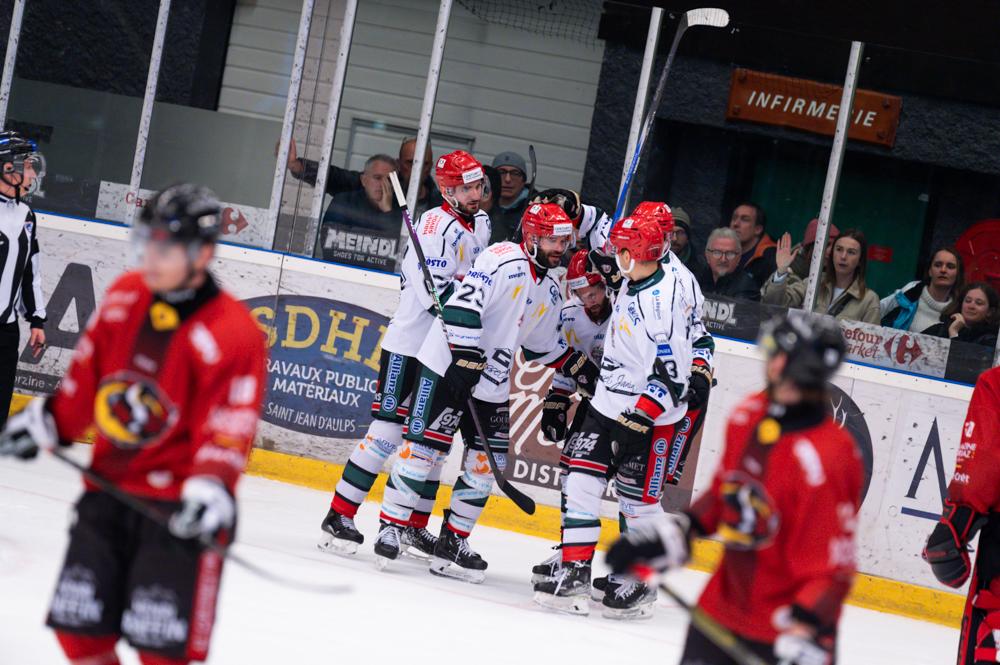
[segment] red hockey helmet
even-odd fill
[[[630,216],[619,221],[612,229],[610,235],[610,242],[616,251],[628,249],[633,260],[642,262],[659,261],[662,256],[665,242],[664,235],[658,222],[651,217],[638,217]]]
[[[468,184],[484,179],[484,173],[482,164],[468,152],[461,150],[457,150],[451,153],[442,156],[437,160],[435,168],[435,179],[442,193],[447,188],[453,188],[464,184]]]
[[[529,205],[522,217],[521,225],[524,236],[533,235],[540,237],[553,237],[572,236],[574,230],[572,221],[560,205],[554,203],[538,203]]]
[[[656,220],[665,236],[674,231],[674,220],[672,212],[670,208],[667,204],[662,202],[644,201],[637,206],[632,213],[631,217],[650,217]]]
[[[576,289],[604,284],[604,278],[597,272],[589,271],[590,263],[588,256],[588,251],[584,249],[579,249],[572,257],[569,263],[566,277],[568,286],[571,291]]]

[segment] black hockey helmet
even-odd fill
[[[0,164],[4,173],[11,172],[23,175],[28,163],[34,174],[34,180],[25,193],[30,194],[39,190],[45,171],[45,161],[34,140],[27,138],[15,131],[0,132]],[[7,170],[6,164],[13,164],[12,172]],[[21,183],[7,182],[12,186],[16,186]]]
[[[189,183],[181,183],[167,187],[149,199],[143,207],[136,222],[136,230],[145,232],[152,239],[168,240],[184,244],[215,242],[220,234],[220,215],[221,205],[213,192],[205,187]]]
[[[788,356],[782,376],[803,389],[822,389],[841,364],[846,351],[843,335],[834,318],[789,312],[786,316],[777,317],[762,326],[759,342],[769,358],[781,352]]]

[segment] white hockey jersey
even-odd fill
[[[488,364],[472,394],[477,398],[494,404],[508,401],[510,372],[517,349],[522,349],[527,360],[552,365],[568,357],[568,348],[558,329],[562,298],[559,284],[548,274],[541,275],[520,245],[510,242],[502,242],[490,246],[477,260],[445,305],[445,320],[447,324],[447,340],[442,325],[432,326],[417,356],[421,363],[439,375],[444,375],[451,361],[450,345],[476,347],[484,352]]]
[[[633,408],[641,395],[645,394],[666,408],[656,420],[656,424],[671,424],[681,419],[686,411],[686,404],[682,402],[675,406],[652,381],[654,362],[659,359],[665,366],[673,381],[684,386],[686,393],[692,362],[699,357],[712,367],[714,344],[702,321],[703,296],[696,280],[675,256],[669,253],[657,272],[637,284],[626,280],[614,304],[604,348],[600,377],[591,406],[608,418],[615,419],[621,413]]]
[[[487,213],[480,211],[474,216],[474,227],[467,224],[445,203],[423,213],[417,222],[415,228],[438,294],[443,304],[483,250],[488,246],[491,232],[491,224]],[[382,341],[382,349],[414,358],[436,318],[433,300],[425,286],[423,275],[410,240],[407,244],[401,263],[401,290],[399,303]]]
[[[602,360],[605,340],[608,329],[608,319],[596,324],[588,315],[580,300],[573,295],[563,306],[560,313],[560,332],[570,348],[583,352],[600,368]],[[576,384],[574,379],[564,376],[557,371],[552,380],[552,388],[572,393],[576,391]]]

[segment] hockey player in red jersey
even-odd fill
[[[206,659],[223,563],[217,551],[200,546],[198,541],[230,542],[236,516],[234,489],[246,462],[259,419],[266,364],[265,338],[245,307],[218,287],[208,268],[219,232],[219,203],[210,191],[193,185],[175,185],[156,195],[146,204],[132,232],[134,245],[141,255],[141,268],[115,280],[81,336],[70,366],[54,397],[34,400],[9,421],[0,439],[0,454],[31,458],[39,451],[78,440],[92,425],[96,433],[90,470],[170,517],[169,527],[142,516],[89,483],[76,505],[76,519],[47,620],[70,662],[82,665],[116,665],[115,645],[122,636],[138,651],[143,665],[177,665]]]
[[[855,530],[863,480],[861,460],[854,440],[830,418],[826,383],[840,364],[845,351],[843,336],[833,319],[795,317],[767,324],[760,340],[766,356],[766,391],[748,398],[734,410],[727,425],[725,448],[711,484],[687,511],[678,516],[665,516],[646,531],[630,531],[608,551],[607,561],[614,571],[653,569],[662,572],[688,561],[690,537],[717,534],[725,548],[722,560],[695,609],[743,639],[749,648],[767,662],[789,665],[829,665],[834,662],[837,623],[855,572]],[[717,646],[692,626],[688,634],[681,665],[737,665]]]
[[[1000,367],[983,372],[976,383],[962,431],[954,474],[949,485],[940,520],[929,537],[923,553],[937,579],[949,587],[958,588],[971,578],[962,622],[957,661],[958,665],[1000,662],[1000,520]],[[968,545],[980,529],[978,552],[972,565]]]

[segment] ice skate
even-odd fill
[[[352,518],[342,515],[330,509],[321,526],[323,534],[321,539],[317,546],[322,551],[343,556],[353,555],[357,552],[358,546],[364,542],[364,537],[356,528]]]
[[[563,563],[554,575],[534,585],[534,602],[545,608],[564,613],[584,616],[589,614],[589,593],[591,569],[590,561],[573,561]]]
[[[401,554],[405,557],[419,561],[428,562],[433,557],[438,538],[425,528],[419,528],[408,526],[402,531],[400,540],[401,548]]]
[[[652,616],[657,594],[656,589],[629,576],[612,575],[605,578],[606,584],[602,602],[603,607],[602,614],[605,618],[617,620],[632,620],[647,619]]]
[[[384,521],[382,521],[381,526],[373,548],[375,555],[375,565],[378,570],[384,570],[388,565],[390,561],[394,561],[399,557],[401,548],[401,536],[402,528]]]
[[[482,583],[485,579],[485,571],[488,564],[481,556],[470,548],[466,538],[449,529],[445,525],[438,540],[428,569],[432,574],[445,577],[450,577],[476,584]]]

